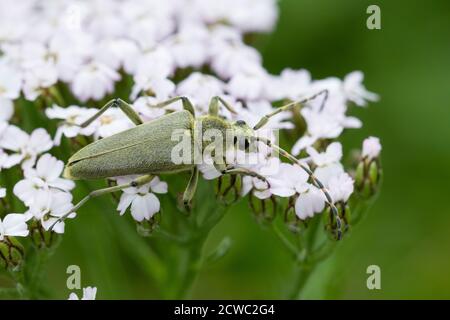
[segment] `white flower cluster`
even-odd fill
[[[296,197],[295,208],[297,215],[300,219],[305,219],[323,211],[326,199],[322,191],[312,184],[308,182],[309,178],[308,174],[296,164],[281,163],[279,159],[274,157],[270,157],[264,162],[260,162],[254,166],[246,166],[247,168],[257,172],[266,178],[268,183],[263,182],[257,177],[244,177],[242,194],[245,195],[252,190],[254,190],[254,195],[260,199],[266,199],[272,196],[285,197]],[[340,161],[342,157],[342,145],[338,142],[334,142],[329,145],[325,152],[319,152],[311,146],[306,149],[309,157],[302,160],[305,165],[311,164],[315,167],[314,174],[324,185],[329,191],[332,198],[335,202],[341,201],[345,203],[353,192],[353,179],[345,171]]]
[[[363,74],[358,71],[350,73],[342,80],[335,78],[313,80],[308,71],[285,69],[278,75],[269,74],[263,67],[260,53],[244,41],[244,34],[271,31],[277,19],[276,0],[134,0],[112,1],[108,0],[74,1],[2,0],[0,4],[0,171],[20,164],[25,178],[14,187],[14,193],[29,209],[23,217],[38,219],[46,229],[71,206],[73,183],[60,177],[63,169],[63,163],[45,152],[58,145],[63,137],[91,136],[95,139],[103,138],[133,127],[132,123],[118,108],[111,108],[85,129],[77,126],[94,114],[98,109],[86,106],[107,97],[115,97],[114,92],[117,83],[125,77],[133,79],[129,101],[145,122],[157,118],[168,112],[182,108],[180,103],[157,109],[155,105],[171,97],[182,95],[193,101],[197,114],[205,114],[211,97],[220,95],[237,110],[237,116],[222,110],[221,115],[231,120],[243,119],[252,127],[264,115],[275,110],[272,102],[300,100],[325,89],[329,92],[327,102],[323,107],[319,98],[302,108],[301,113],[306,123],[306,134],[295,143],[292,151],[295,156],[305,149],[309,156],[303,162],[312,166],[317,177],[323,181],[336,201],[346,201],[353,190],[353,182],[340,163],[343,149],[339,143],[333,143],[322,153],[312,147],[318,140],[335,139],[347,128],[359,128],[362,122],[347,115],[348,103],[360,106],[377,99],[377,95],[367,91],[362,83]],[[296,206],[298,216],[303,219],[324,209],[324,198],[317,188],[308,183],[308,177],[299,167],[283,163],[265,153],[262,161],[250,168],[266,177],[271,186],[256,178],[245,177],[244,194],[251,192],[263,199],[274,195],[282,197],[298,196]],[[9,123],[14,114],[14,101],[21,97],[31,101],[51,95],[51,89],[67,87],[79,103],[71,106],[49,105],[45,112],[48,118],[63,120],[53,140],[44,128],[38,128],[29,134]],[[128,188],[122,195],[118,208],[122,215],[129,206],[135,221],[148,220],[159,209],[160,203],[154,193],[167,193],[167,184],[155,178],[150,183],[139,188]],[[267,127],[271,129],[292,129],[291,112],[283,112],[270,119]],[[8,215],[0,225],[0,237],[10,231]],[[375,148],[368,146],[368,156],[374,156]],[[55,231],[63,232],[64,224],[59,222]],[[278,171],[266,170],[276,164]],[[116,180],[129,182],[129,176]],[[216,176],[205,174],[205,179]]]

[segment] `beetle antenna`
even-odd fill
[[[255,137],[255,140],[263,143],[274,150],[275,150],[284,157],[288,159],[288,160],[302,168],[308,175],[311,180],[313,185],[321,190],[324,195],[326,199],[326,202],[330,209],[334,217],[336,224],[336,237],[339,241],[342,237],[342,222],[339,216],[338,211],[330,194],[328,190],[320,180],[316,178],[314,174],[308,167],[303,164],[296,158],[288,152],[283,149],[277,145],[274,144],[268,139],[260,137]]]
[[[328,89],[326,89],[322,91],[317,95],[324,94],[324,97],[321,104],[320,111],[321,112],[322,112],[324,108],[329,96],[329,92]]]
[[[328,99],[329,93],[328,89],[324,89],[302,100],[298,101],[294,101],[278,108],[262,117],[259,121],[253,128],[253,130],[257,130],[264,126],[269,122],[270,118],[282,112],[287,111],[291,111],[295,108],[300,107],[322,95],[324,95],[324,99],[322,101],[320,108],[320,112],[322,112]]]

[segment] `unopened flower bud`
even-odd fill
[[[284,213],[285,221],[286,224],[289,230],[294,233],[298,233],[302,231],[307,226],[304,220],[299,219],[297,214],[295,210],[295,198],[291,197],[287,206]]]
[[[376,193],[378,186],[380,180],[381,170],[378,157],[381,150],[381,146],[378,138],[370,137],[363,142],[362,160],[358,163],[355,174],[355,184],[357,189],[362,196],[366,198],[373,196]]]
[[[355,184],[358,189],[360,189],[363,187],[364,183],[364,168],[365,166],[364,161],[360,161],[362,162],[359,162],[356,168],[355,175]]]
[[[369,180],[372,186],[375,187],[376,187],[378,182],[379,176],[379,170],[377,162],[373,161],[370,163],[369,170]]]
[[[33,243],[37,248],[42,249],[46,248],[48,249],[55,246],[59,243],[60,238],[58,234],[52,231],[46,231],[43,227],[40,222],[36,220],[32,220],[29,226],[29,231],[30,231],[29,235]]]
[[[226,205],[230,205],[238,201],[240,197],[242,186],[242,178],[238,175],[229,175],[225,176],[218,177],[216,188],[216,194],[218,199],[222,204]]]
[[[271,223],[276,216],[277,206],[276,199],[272,196],[266,199],[262,199],[256,198],[251,192],[249,200],[250,207],[252,211],[258,222],[263,223]]]
[[[161,213],[157,212],[149,219],[151,220],[144,220],[140,222],[137,222],[136,227],[139,235],[144,237],[148,237],[152,235],[154,231],[158,229],[160,225],[161,221]]]
[[[328,232],[329,236],[333,239],[337,241],[339,233],[342,238],[344,233],[348,231],[350,227],[350,221],[351,215],[350,208],[346,202],[338,201],[340,202],[335,203],[335,206],[338,211],[338,219],[332,212],[329,207],[326,210],[326,214],[323,215],[324,217],[325,228]]]
[[[13,269],[20,267],[20,263],[22,262],[24,254],[24,248],[18,240],[13,237],[4,237],[3,241],[0,241],[0,265],[2,268]]]

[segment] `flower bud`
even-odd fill
[[[370,137],[363,142],[362,158],[358,164],[356,169],[355,176],[355,182],[356,188],[359,192],[364,198],[368,198],[372,196],[376,193],[380,181],[381,171],[379,160],[379,154],[381,150],[381,146],[378,139],[373,137]]]
[[[236,202],[240,199],[241,190],[242,186],[242,180],[240,175],[228,175],[226,176],[221,176],[217,179],[216,190],[216,194],[217,198],[222,204],[226,205],[230,205]]]
[[[287,206],[284,213],[285,222],[289,230],[294,233],[298,233],[300,232],[307,227],[307,225],[305,221],[298,218],[298,217],[295,210],[295,198],[291,197]]]
[[[362,189],[362,188],[364,184],[364,170],[365,164],[364,166],[364,161],[360,161],[362,162],[359,162],[356,168],[355,175],[355,184],[358,189]]]
[[[154,231],[158,229],[160,225],[161,221],[161,214],[162,213],[158,212],[154,214],[150,220],[145,220],[136,223],[136,228],[139,235],[143,237],[148,237],[152,235]]]
[[[374,160],[363,159],[358,165],[355,175],[355,181],[356,189],[360,195],[364,198],[369,198],[373,196],[377,192],[380,180],[381,172],[378,161]]]
[[[250,192],[249,203],[250,207],[257,221],[261,223],[271,223],[276,216],[277,206],[276,199],[272,196],[266,199],[261,199],[257,198]]]
[[[59,243],[60,238],[58,234],[52,231],[46,231],[38,220],[33,219],[29,225],[29,235],[33,243],[37,248],[42,249],[46,248],[47,249],[54,247]]]
[[[20,263],[22,262],[24,254],[24,248],[18,240],[13,237],[5,237],[3,241],[0,241],[0,265],[2,268],[13,269],[20,267]]]
[[[329,207],[325,210],[324,219],[325,229],[327,230],[329,235],[332,239],[337,240],[338,238],[338,233],[340,232],[342,237],[344,233],[348,232],[350,228],[351,214],[350,208],[347,203],[340,201],[334,204],[338,211],[338,216],[340,220],[340,229],[337,220],[335,216],[331,211]]]
[[[369,180],[374,189],[377,185],[379,177],[379,171],[378,167],[377,162],[374,161],[370,163],[369,170]]]

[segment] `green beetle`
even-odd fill
[[[58,220],[55,224],[65,219],[68,215],[77,210],[87,201],[94,197],[128,188],[141,186],[151,181],[155,175],[166,173],[174,173],[184,171],[191,171],[191,177],[183,196],[183,202],[188,208],[195,193],[198,180],[199,173],[195,157],[195,150],[202,154],[204,150],[203,135],[207,130],[212,129],[218,131],[224,139],[231,133],[233,144],[242,150],[248,150],[250,146],[258,142],[264,143],[295,164],[299,166],[307,172],[313,184],[323,191],[336,221],[337,238],[341,238],[341,222],[336,208],[331,197],[325,187],[314,175],[311,170],[301,163],[292,155],[267,139],[256,136],[255,131],[263,127],[271,117],[277,114],[300,106],[322,94],[325,94],[325,102],[328,92],[324,90],[306,99],[288,104],[263,117],[252,129],[242,120],[230,121],[219,116],[219,110],[220,104],[232,113],[236,113],[232,107],[221,97],[213,97],[209,105],[209,110],[207,115],[196,118],[192,103],[185,97],[175,97],[159,104],[155,107],[163,107],[178,101],[182,102],[183,110],[171,113],[149,122],[144,123],[130,105],[120,99],[115,99],[109,102],[94,115],[79,126],[87,127],[111,107],[119,107],[136,126],[130,129],[87,145],[76,153],[69,159],[64,172],[65,177],[72,180],[83,179],[98,179],[129,175],[143,175],[128,183],[94,191],[72,208],[72,210]],[[190,137],[192,146],[188,161],[176,164],[173,160],[173,149],[180,143],[172,139],[174,130],[186,131]],[[265,178],[257,173],[244,168],[233,167],[224,163],[213,163],[222,174],[236,174],[253,176],[267,182]],[[223,146],[227,146],[227,141],[222,141]]]

